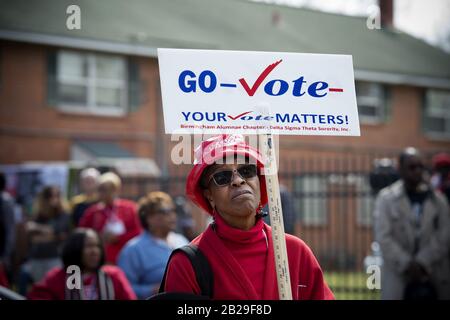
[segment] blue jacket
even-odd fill
[[[158,290],[161,281],[164,273],[167,262],[172,250],[167,243],[154,237],[147,231],[129,241],[119,255],[118,261],[118,265],[123,271],[131,284],[134,291],[139,299],[146,299]]]

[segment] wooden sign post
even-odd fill
[[[272,133],[260,135],[261,150],[266,162],[264,171],[265,176],[269,210],[269,214],[272,230],[272,238],[275,260],[279,296],[280,300],[292,300],[292,295],[288,259],[286,246],[284,226],[279,184],[277,172],[276,153]]]

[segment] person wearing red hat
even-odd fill
[[[448,202],[450,203],[450,154],[443,152],[439,153],[432,158],[432,162],[433,168],[434,173],[431,179],[431,182],[434,187],[441,192],[446,196]]]
[[[261,210],[268,202],[264,177],[261,173],[264,167],[264,163],[258,151],[247,144],[242,135],[220,135],[204,141],[196,150],[194,166],[188,176],[186,187],[187,196],[197,205],[213,216],[213,221],[205,231],[192,241],[206,258],[213,274],[213,282],[212,299],[263,300],[279,300],[271,227],[263,222]],[[293,299],[334,299],[334,295],[325,282],[321,268],[309,247],[299,238],[286,234],[286,242]],[[169,292],[187,293],[201,295],[201,290],[196,275],[189,259],[184,253],[176,252],[168,262],[164,291]]]

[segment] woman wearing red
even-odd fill
[[[63,247],[62,257],[64,268],[56,268],[48,272],[44,279],[33,286],[33,287],[27,298],[34,300],[135,300],[136,297],[131,287],[124,274],[118,267],[104,264],[105,257],[102,245],[100,239],[94,230],[80,228],[75,230],[65,243]],[[68,268],[72,266],[77,266],[81,272],[79,282],[80,286],[76,287],[77,280],[75,271]]]
[[[118,198],[121,186],[121,180],[114,172],[108,172],[101,175],[99,181],[99,203],[93,205],[87,209],[80,221],[79,227],[92,228],[100,234],[105,245],[106,259],[107,263],[115,264],[119,253],[124,246],[128,241],[141,233],[141,226],[137,212],[137,206],[134,202],[127,200]]]
[[[261,173],[263,162],[259,153],[247,144],[241,135],[222,135],[202,142],[195,152],[196,160],[187,180],[186,191],[189,198],[213,217],[214,221],[203,233],[192,242],[206,257],[211,268],[213,276],[213,299],[275,300],[279,299],[272,241],[271,227],[264,223],[261,217],[261,210],[267,203],[267,197],[264,177]],[[293,299],[299,300],[308,299],[334,299],[333,294],[325,282],[320,266],[309,247],[299,238],[286,234],[286,241]],[[172,256],[168,266],[164,292],[202,294],[190,261],[181,251]],[[227,163],[230,158],[235,160]]]

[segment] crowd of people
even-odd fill
[[[15,236],[14,199],[5,191],[5,175],[0,176],[2,195],[0,203],[1,216],[0,239],[0,286],[12,289],[28,299],[48,299],[52,300],[73,299],[91,300],[96,299],[146,299],[158,291],[165,267],[172,250],[189,243],[193,236],[192,229],[185,233],[189,238],[177,232],[177,205],[169,194],[159,191],[152,192],[140,198],[137,203],[120,197],[121,187],[121,179],[115,172],[100,173],[96,168],[86,168],[80,172],[80,185],[82,193],[65,202],[59,188],[54,186],[46,186],[39,192],[31,215],[24,224],[27,249],[26,259],[14,273],[11,260],[15,244]],[[71,266],[78,266],[80,271],[80,284],[76,290],[68,290]],[[185,211],[182,219],[190,219]]]
[[[34,211],[25,224],[28,253],[16,274],[11,274],[11,258],[14,248],[14,200],[5,191],[5,177],[0,174],[0,286],[11,288],[29,299],[51,299],[113,300],[146,299],[162,291],[201,295],[203,282],[190,258],[177,249],[189,244],[205,255],[214,278],[209,298],[220,299],[278,299],[278,293],[270,225],[264,222],[264,208],[268,203],[261,155],[250,147],[240,138],[232,135],[223,140],[217,137],[204,141],[196,152],[196,162],[187,178],[186,195],[191,201],[210,215],[211,222],[206,230],[194,239],[192,229],[182,234],[177,232],[177,199],[162,191],[153,191],[143,196],[136,202],[121,198],[121,178],[113,172],[101,173],[94,168],[84,169],[80,175],[81,194],[73,197],[67,207],[59,189],[54,186],[46,186],[40,192],[36,200]],[[432,172],[426,169],[424,159],[416,148],[406,148],[398,157],[398,179],[377,193],[374,210],[375,238],[381,249],[383,260],[381,278],[383,299],[450,299],[450,212],[448,204],[450,196],[450,156],[444,153],[436,155],[432,161]],[[287,234],[286,241],[293,295],[293,299],[334,299],[334,295],[326,283],[319,263],[308,246],[297,237]],[[211,164],[203,161],[202,149],[220,148]],[[220,162],[230,154],[234,155],[234,164]],[[183,221],[184,226],[193,224]]]

